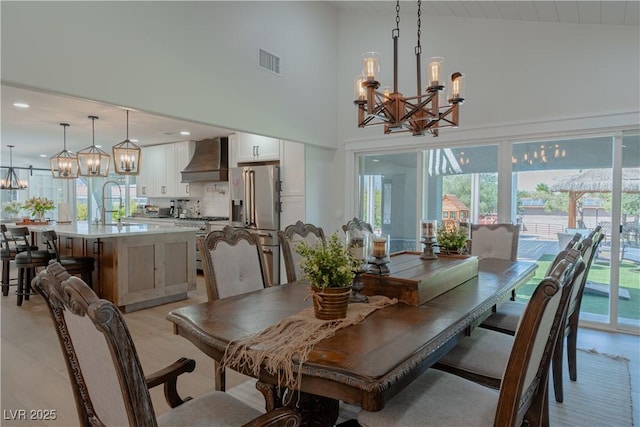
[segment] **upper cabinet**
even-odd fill
[[[137,178],[137,191],[140,196],[151,198],[188,197],[200,197],[202,192],[202,186],[197,184],[181,183],[181,172],[187,165],[193,152],[194,142],[189,140],[183,142],[143,147],[142,162],[140,173]]]
[[[230,165],[234,167],[241,163],[276,161],[280,160],[280,140],[278,139],[257,135],[238,132],[229,137],[231,154]]]

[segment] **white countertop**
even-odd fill
[[[178,233],[195,233],[195,229],[184,227],[176,227],[172,225],[141,224],[123,223],[122,228],[115,225],[101,225],[89,224],[86,222],[75,222],[70,224],[31,225],[27,225],[31,231],[38,231],[53,230],[60,236],[91,238],[108,238],[139,235]]]

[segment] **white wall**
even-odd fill
[[[341,165],[337,165],[334,159],[336,151],[313,146],[307,146],[305,152],[306,183],[305,194],[306,197],[305,222],[314,224],[323,228],[326,236],[328,236],[339,229],[344,214],[339,204],[336,205],[333,201],[333,195],[336,191],[342,195],[342,190],[335,189],[335,181],[332,177],[341,169]]]
[[[563,120],[628,113],[634,113],[637,125],[640,105],[640,27],[634,26],[586,25],[533,22],[422,16],[423,82],[425,87],[426,63],[431,56],[445,56],[445,72],[447,76],[456,70],[465,73],[466,101],[461,107],[460,128],[442,130],[438,140],[457,140],[464,132],[464,138],[474,138],[473,132],[485,131],[486,135],[502,135],[500,128],[534,123],[543,125],[546,132],[564,128]],[[358,129],[356,125],[356,110],[353,104],[353,82],[361,67],[360,54],[373,49],[382,54],[381,86],[392,86],[392,47],[391,30],[395,25],[395,17],[385,13],[347,9],[340,12],[340,47],[338,59],[339,90],[338,95],[339,140],[364,140],[381,137],[381,128]],[[399,53],[399,90],[407,96],[415,95],[416,72],[414,50],[416,39],[415,12],[401,15]],[[424,144],[435,140],[431,137],[407,137]]]
[[[323,2],[112,2],[3,2],[1,6],[2,18],[2,80],[6,83],[61,93],[242,131],[331,147],[336,145],[335,89],[336,85],[337,13],[335,7]],[[281,57],[282,77],[260,70],[257,66],[259,47]]]

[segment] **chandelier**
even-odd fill
[[[12,164],[12,149],[15,147],[12,145],[7,145],[10,150],[10,165],[8,169],[7,173],[4,179],[0,183],[0,189],[5,190],[17,190],[26,189],[28,186],[27,181],[21,180],[19,179],[15,170]]]
[[[71,125],[64,123],[59,123],[63,128],[64,141],[63,150],[50,158],[50,165],[52,176],[53,178],[66,179],[74,179],[78,177],[78,157],[66,149],[66,128]]]
[[[88,118],[92,120],[92,145],[84,149],[77,152],[79,171],[79,175],[91,177],[107,177],[109,169],[110,156],[95,145],[95,120],[99,118],[96,116],[88,116]]]
[[[112,150],[114,162],[114,168],[116,173],[122,175],[138,175],[140,171],[141,148],[129,140],[129,110],[126,110],[127,116],[127,136],[125,140],[115,145]]]
[[[393,46],[393,92],[386,88],[379,92],[380,83],[376,79],[376,74],[379,74],[379,54],[375,52],[363,53],[363,73],[355,79],[355,102],[358,112],[358,128],[383,124],[385,134],[400,132],[410,132],[415,136],[421,136],[428,132],[437,138],[440,128],[458,126],[459,112],[459,104],[464,103],[463,90],[463,74],[457,71],[451,75],[451,86],[445,103],[442,93],[445,88],[440,79],[441,68],[443,63],[443,58],[432,58],[428,66],[426,93],[422,94],[421,73],[421,1],[417,1],[418,8],[417,21],[417,44],[415,48],[417,79],[417,96],[407,97],[398,92],[398,47],[400,12],[399,0],[396,4],[396,28],[392,30]]]

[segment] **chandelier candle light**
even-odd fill
[[[141,148],[129,140],[129,110],[127,110],[127,136],[125,140],[113,147],[113,154],[115,170],[116,173],[122,175],[138,175],[140,170]]]
[[[26,189],[28,186],[27,181],[21,180],[19,179],[15,170],[12,163],[12,150],[14,147],[14,145],[6,145],[10,150],[10,165],[8,169],[5,177],[0,183],[0,189],[5,190],[17,190]]]
[[[445,87],[440,80],[443,58],[437,57],[432,58],[428,66],[426,94],[422,94],[421,73],[421,1],[418,0],[417,37],[417,44],[415,48],[417,75],[417,95],[413,97],[404,97],[398,90],[398,46],[400,14],[399,0],[396,5],[396,29],[392,30],[393,46],[393,93],[387,87],[378,92],[380,85],[376,78],[379,73],[379,54],[375,52],[363,53],[363,73],[356,78],[354,103],[358,110],[358,127],[383,124],[385,134],[397,132],[411,132],[415,136],[421,136],[428,132],[437,138],[440,127],[458,127],[459,105],[464,102],[463,91],[463,74],[457,71],[451,75],[451,88],[447,99],[448,103],[441,105],[440,96]]]
[[[66,148],[66,128],[71,125],[65,123],[59,123],[63,127],[64,143],[64,149],[50,158],[50,164],[52,176],[53,178],[66,179],[74,179],[78,177],[78,170],[79,168],[77,156],[70,152]]]
[[[104,177],[108,176],[109,169],[110,157],[107,153],[98,148],[95,144],[95,120],[99,118],[96,116],[88,116],[88,118],[92,120],[92,145],[82,150],[77,153],[79,169],[79,174],[83,176],[94,177]]]

